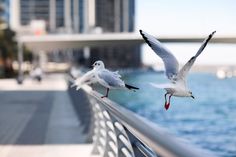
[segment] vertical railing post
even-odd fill
[[[18,41],[18,76],[17,80],[18,84],[22,84],[23,83],[23,79],[24,79],[22,66],[23,62],[23,45],[21,41]]]
[[[134,153],[135,156],[142,157],[147,157],[145,156],[152,157],[156,157],[156,155],[154,151],[149,148],[133,135],[130,131],[125,128],[127,135],[129,138],[131,142]]]

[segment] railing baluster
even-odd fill
[[[103,156],[104,157],[110,156],[121,157],[134,157],[134,154],[133,149],[129,140],[129,138],[123,126],[113,117],[104,109],[103,109],[97,102],[93,108],[94,112],[95,125],[94,123],[95,128],[94,137],[94,147],[92,153],[93,154],[99,154]],[[99,148],[99,146],[104,148],[103,152],[99,152],[98,146]],[[101,142],[101,137],[104,137],[105,143]],[[103,128],[105,132],[103,134]]]
[[[115,139],[110,136],[109,133],[109,132],[113,132],[115,135],[114,127],[106,125],[108,124],[106,123],[112,122],[109,114],[104,108],[103,110],[103,114],[105,118],[106,130],[106,147],[105,152],[103,157],[107,157],[112,154],[112,155],[116,157],[118,153],[117,146],[117,140],[115,137]]]
[[[134,154],[133,149],[130,142],[128,137],[123,126],[123,125],[119,124],[121,123],[119,122],[113,117],[112,116],[112,120],[115,127],[115,130],[117,138],[118,153],[118,157],[125,157],[129,156],[131,157],[135,157]],[[121,136],[126,139],[126,142],[125,142],[120,138]]]
[[[95,129],[93,139],[94,146],[92,152],[92,154],[97,155],[97,154],[101,154],[104,153],[100,151],[99,148],[100,146],[104,151],[105,149],[105,144],[102,144],[101,140],[99,139],[103,138],[103,136],[101,132],[102,129],[104,129],[101,125],[100,121],[101,122],[104,121],[104,117],[103,116],[102,111],[98,103],[95,103],[93,107],[94,119],[94,131]],[[105,136],[103,140],[107,139],[106,138]]]

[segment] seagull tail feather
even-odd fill
[[[133,90],[138,90],[140,88],[132,86],[127,84],[125,84],[125,87],[129,89],[130,90],[135,89]]]

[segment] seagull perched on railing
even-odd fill
[[[107,88],[106,95],[102,96],[102,98],[107,97],[110,89],[124,89],[135,90],[139,89],[139,88],[126,84],[122,79],[121,81],[121,76],[122,75],[118,74],[118,71],[114,72],[110,71],[106,69],[104,63],[101,61],[96,61],[93,65],[94,68],[93,68],[96,80],[98,83]]]
[[[201,53],[204,49],[209,41],[212,37],[216,31],[212,32],[203,42],[201,46],[195,55],[183,66],[181,70],[179,70],[179,64],[177,60],[174,55],[159,42],[156,38],[141,30],[140,29],[140,33],[145,41],[153,50],[163,61],[165,66],[165,73],[167,77],[171,82],[172,83],[164,84],[156,84],[152,83],[153,86],[157,88],[165,89],[166,90],[165,99],[165,108],[167,111],[170,105],[170,100],[172,96],[183,97],[192,97],[194,100],[194,97],[191,92],[188,88],[186,84],[186,76],[197,58]],[[169,95],[169,97],[168,102],[166,96]]]

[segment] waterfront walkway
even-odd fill
[[[15,80],[12,79],[0,80],[0,156],[5,157],[69,157],[79,156],[84,157],[90,156],[92,144],[86,142],[86,136],[83,132],[83,127],[81,124],[78,114],[74,108],[67,91],[67,85],[62,75],[52,75],[43,79],[41,83],[27,79],[26,80],[23,85],[18,85]]]

